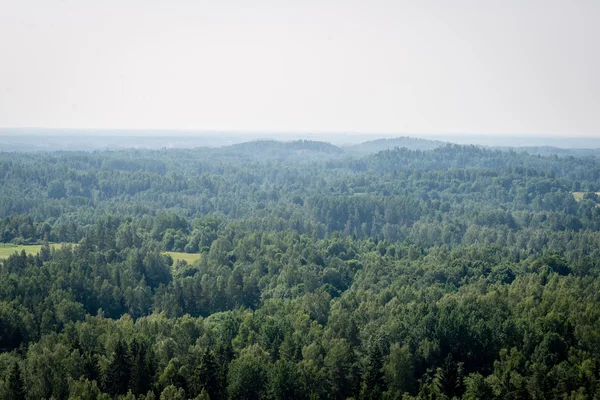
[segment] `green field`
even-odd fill
[[[43,245],[16,245],[8,243],[0,243],[0,259],[6,258],[16,252],[20,253],[23,249],[29,254],[37,254],[42,246]]]
[[[188,264],[192,264],[201,257],[201,254],[197,253],[174,252],[164,252],[164,254],[168,254],[169,255],[173,258],[174,262],[174,264],[176,264],[178,260],[185,260]]]
[[[9,243],[0,243],[0,260],[8,257],[16,252],[19,253],[25,249],[26,253],[35,255],[39,252],[42,245],[16,245]],[[188,264],[192,264],[202,256],[198,253],[193,253],[193,254],[182,252],[164,252],[173,258],[175,265],[178,260],[185,260]],[[51,244],[53,247],[59,244]]]
[[[578,201],[582,200],[586,192],[572,192],[573,197]],[[596,194],[600,196],[600,192],[596,192]]]

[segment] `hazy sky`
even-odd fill
[[[29,126],[67,128],[157,128],[278,131],[392,132],[405,133],[468,133],[600,136],[600,0],[452,0],[426,1],[228,0],[0,0],[0,127]]]

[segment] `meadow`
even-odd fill
[[[586,192],[572,192],[572,194],[575,199],[575,200],[579,201],[583,200],[584,196]],[[595,192],[596,195],[600,196],[600,192]]]
[[[9,243],[0,243],[0,259],[4,259],[8,257],[16,252],[19,253],[23,250],[25,250],[27,254],[37,254],[42,246],[43,245],[17,245]],[[56,244],[52,245],[56,247]]]
[[[34,255],[38,253],[43,245],[38,244],[30,245],[17,245],[10,243],[0,243],[0,259],[5,259],[16,252],[20,254],[23,249],[28,254]],[[171,251],[169,252],[163,252],[171,256],[175,266],[179,260],[185,260],[188,264],[192,264],[202,256],[198,253],[194,253],[176,252]],[[55,247],[60,244],[54,243],[50,246]]]
[[[170,255],[174,261],[174,265],[176,265],[178,260],[183,260],[187,262],[188,264],[192,264],[202,256],[198,253],[194,253],[178,252],[168,251],[170,252],[164,252],[164,254]]]

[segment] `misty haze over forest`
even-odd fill
[[[376,148],[380,150],[397,146],[415,149],[429,149],[446,144],[470,144],[498,148],[522,148],[523,151],[538,152],[543,149],[544,153],[569,154],[600,154],[600,138],[588,137],[567,137],[519,135],[492,135],[438,134],[432,135],[333,133],[311,133],[271,132],[267,133],[224,131],[137,130],[67,129],[21,128],[0,128],[0,149],[4,151],[22,151],[91,150],[137,148],[144,149],[213,147],[224,147],[243,142],[261,140],[277,140],[281,141],[306,140],[325,141],[350,151],[358,149],[361,143],[381,142]],[[363,147],[374,149],[368,145]]]

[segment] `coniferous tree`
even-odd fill
[[[18,363],[14,362],[10,369],[10,371],[7,380],[8,392],[9,396],[9,400],[25,400],[26,396],[26,392],[25,385],[22,374],[21,369]]]
[[[103,381],[103,390],[114,396],[126,393],[128,388],[131,374],[131,359],[128,347],[122,340],[119,340],[116,345],[114,353],[111,361],[104,372]]]
[[[213,353],[207,349],[204,349],[198,363],[194,368],[188,383],[190,389],[191,395],[199,395],[203,392],[210,396],[217,398],[220,392],[219,375],[219,370]]]

